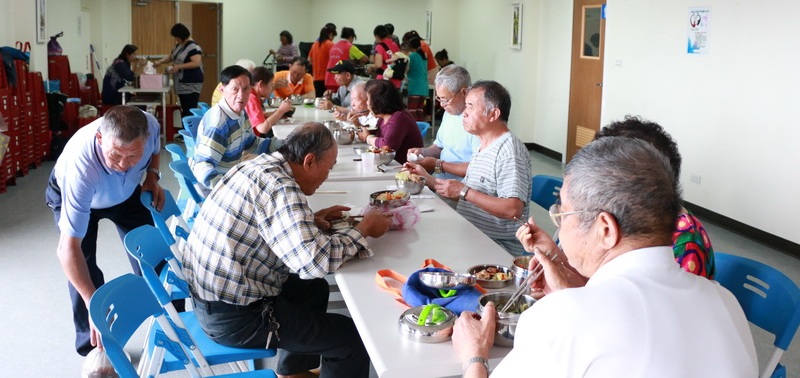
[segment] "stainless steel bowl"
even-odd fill
[[[419,177],[420,182],[410,181],[406,181],[395,179],[396,186],[399,190],[403,190],[412,195],[416,195],[421,193],[425,186],[425,177]]]
[[[341,128],[340,122],[336,120],[327,120],[322,122],[322,124],[332,132],[336,130]]]
[[[386,200],[381,200],[377,198],[380,194],[387,193],[392,193],[396,191],[390,190],[384,190],[382,191],[375,192],[370,195],[370,205],[375,206],[382,206],[392,208],[400,207],[408,203],[410,196],[407,192],[404,197],[398,199]]]
[[[439,289],[458,290],[469,287],[473,287],[476,283],[476,278],[469,274],[463,274],[452,272],[420,272],[419,275],[420,281],[425,285],[430,287]]]
[[[348,129],[340,128],[333,131],[333,135],[339,145],[348,145],[353,143],[355,136],[355,131],[352,129]]]
[[[517,256],[512,260],[512,264],[511,269],[514,274],[514,279],[515,287],[519,287],[527,277],[530,272],[527,268],[533,255]]]
[[[279,107],[283,99],[279,97],[273,97],[269,99],[269,103],[268,103],[270,107],[275,108]]]
[[[497,317],[496,332],[494,340],[494,345],[508,347],[512,347],[518,321],[523,311],[533,305],[537,300],[528,295],[521,295],[516,302],[516,306],[512,306],[509,312],[501,313],[499,311],[512,296],[514,292],[493,292],[482,295],[479,299],[479,304],[476,312],[482,316],[485,305],[490,301],[495,302],[495,307],[498,312]]]
[[[407,310],[401,315],[398,321],[398,325],[401,333],[408,338],[414,341],[424,343],[439,343],[451,340],[453,329],[457,316],[450,310],[440,306],[446,317],[444,321],[431,323],[427,322],[422,325],[418,325],[419,317],[425,306],[419,306]]]
[[[396,155],[396,152],[382,152],[378,153],[374,153],[375,155],[375,161],[376,165],[388,164],[392,161],[393,161]]]
[[[302,104],[304,99],[303,98],[301,95],[296,94],[292,94],[290,97],[290,102],[291,100],[292,105],[300,105]]]
[[[474,276],[481,271],[488,268],[494,268],[501,273],[505,273],[508,277],[503,280],[485,280],[476,277],[477,282],[481,287],[489,289],[496,289],[505,287],[511,284],[514,280],[514,274],[509,267],[491,264],[483,264],[471,267],[468,271],[469,274]]]

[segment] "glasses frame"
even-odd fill
[[[560,212],[560,204],[556,203],[556,204],[551,205],[548,211],[551,220],[557,228],[561,227],[562,218],[568,215],[583,213],[589,212],[602,211],[602,210],[591,209],[587,210],[579,210],[564,212]]]

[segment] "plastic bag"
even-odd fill
[[[47,43],[48,55],[51,56],[57,56],[63,54],[63,49],[60,44],[56,39],[64,35],[63,31],[59,33],[50,37],[50,41]]]
[[[87,356],[82,367],[82,378],[119,378],[119,376],[116,372],[106,354],[105,351],[95,347]]]
[[[96,118],[98,113],[98,112],[97,108],[91,105],[83,105],[79,107],[79,118]]]
[[[155,66],[154,68],[154,63],[151,61],[147,61],[143,71],[144,74],[157,74]]]
[[[418,206],[410,201],[404,205],[394,208],[390,208],[382,206],[367,206],[362,215],[363,215],[373,209],[377,209],[383,214],[392,216],[391,224],[389,228],[391,230],[406,230],[412,228],[420,219],[420,211]]]

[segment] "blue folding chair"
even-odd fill
[[[201,116],[205,114],[210,108],[210,106],[208,103],[202,102],[198,102],[198,106],[201,110],[202,112]]]
[[[157,341],[153,343],[155,352],[160,356],[168,355],[180,363],[180,368],[186,369],[191,377],[209,376],[207,372],[201,372],[193,363],[179,341],[179,336],[168,320],[164,309],[150,290],[145,280],[141,277],[129,273],[111,280],[96,290],[89,303],[89,314],[100,336],[107,355],[118,375],[123,378],[140,377],[123,349],[140,326],[153,319],[159,325],[151,328]],[[216,376],[221,377],[253,378],[258,377],[271,378],[276,376],[272,370],[262,370]]]
[[[188,130],[191,135],[191,137],[196,139],[199,126],[203,116],[193,115],[195,116],[187,116],[182,118],[182,122],[185,130]],[[193,111],[194,109],[190,109]]]
[[[742,307],[748,320],[755,325],[775,335],[774,350],[760,376],[761,378],[778,377],[786,377],[785,367],[779,363],[782,354],[789,346],[800,324],[800,288],[790,279],[776,269],[765,264],[746,258],[723,253],[715,252],[716,275],[715,280],[733,293]]]
[[[205,198],[198,188],[199,183],[191,169],[187,161],[172,161],[169,165],[179,183],[181,190],[188,193],[192,203],[188,200],[187,202],[182,210],[182,212],[187,220],[191,219],[192,223],[195,216]]]
[[[188,159],[184,151],[179,145],[174,143],[170,143],[165,146],[165,148],[170,154],[173,161],[187,161]]]
[[[191,158],[194,154],[195,144],[195,139],[188,130],[182,129],[177,132],[183,137],[186,148],[186,154],[187,158]]]
[[[426,134],[430,128],[431,127],[429,123],[427,122],[417,121],[419,122],[416,122],[421,133],[423,138],[425,138]]]
[[[191,223],[194,219],[187,220],[183,218],[182,212],[169,191],[165,189],[163,190],[165,199],[163,208],[159,211],[152,204],[152,193],[148,191],[142,191],[140,198],[141,202],[150,212],[156,228],[161,234],[163,239],[170,247],[174,255],[180,257],[186,240],[191,229]]]
[[[195,116],[197,116],[202,117],[204,112],[203,111],[202,109],[198,107],[199,108],[194,108],[190,109],[190,112]]]
[[[211,365],[240,362],[235,367],[243,371],[249,369],[242,361],[273,357],[276,353],[276,349],[252,348],[237,348],[225,346],[217,343],[212,340],[205,334],[193,312],[178,313],[172,303],[173,297],[169,293],[164,281],[159,277],[153,267],[164,262],[177,262],[168,245],[161,237],[159,230],[152,226],[146,225],[130,231],[124,239],[125,249],[138,261],[142,271],[142,275],[152,293],[166,312],[168,317],[173,323],[180,337],[179,340],[192,356],[199,367],[204,370],[208,370]],[[160,372],[173,371],[180,367],[181,361],[166,356],[161,365]],[[175,285],[189,288],[182,275],[177,274],[173,278],[184,282]],[[160,362],[153,357],[153,362],[149,365],[152,372],[154,366]],[[148,352],[154,349],[148,345]]]
[[[531,182],[532,186],[531,197],[530,199],[546,210],[549,210],[551,206],[558,201],[560,191],[563,184],[563,179],[555,176],[541,175],[532,176]]]

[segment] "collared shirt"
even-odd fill
[[[114,171],[106,165],[100,144],[96,137],[103,118],[94,121],[78,130],[69,140],[54,167],[56,181],[62,193],[62,203],[61,214],[58,226],[61,232],[72,237],[83,238],[87,230],[91,209],[102,209],[120,204],[130,197],[136,188],[140,184],[153,155],[160,154],[160,127],[157,119],[149,113],[145,113],[148,123],[149,135],[146,142],[141,160],[124,172]]]
[[[518,377],[521,370],[527,375],[542,377],[678,377],[682,378],[705,377],[758,377],[758,362],[748,322],[736,298],[718,283],[683,271],[675,262],[671,248],[663,246],[640,249],[624,253],[601,266],[583,288],[566,289],[548,294],[520,316],[516,330],[514,347],[492,373],[492,377]]]
[[[440,154],[440,159],[446,162],[462,163],[470,161],[475,151],[477,151],[480,145],[480,139],[476,136],[469,133],[463,128],[463,114],[457,115],[453,115],[445,112],[438,130],[434,144],[442,150]],[[462,177],[446,172],[436,177],[438,178],[462,180]]]
[[[366,239],[358,231],[350,227],[330,234],[320,230],[314,223],[314,214],[308,205],[306,197],[301,190],[288,163],[279,152],[270,155],[264,154],[237,166],[228,173],[205,201],[196,219],[182,258],[184,271],[193,295],[207,301],[221,301],[231,304],[246,305],[262,298],[278,295],[290,272],[297,273],[303,279],[322,277],[337,270],[344,262],[352,258],[365,258],[373,256]]]
[[[312,93],[315,91],[313,81],[313,77],[307,73],[303,76],[302,81],[298,83],[292,83],[290,72],[289,70],[284,70],[276,73],[272,82],[276,82],[282,79],[287,80],[287,87],[275,88],[273,93],[276,97],[287,98],[294,94],[302,95],[310,92]]]
[[[472,157],[463,182],[472,189],[497,198],[517,198],[523,202],[522,214],[520,219],[528,219],[531,189],[531,164],[530,155],[523,142],[509,131],[499,137],[483,150],[476,152]],[[456,210],[483,232],[513,255],[520,255],[525,251],[515,235],[519,225],[516,221],[497,217],[467,201],[458,201]]]
[[[269,147],[269,139],[260,138],[255,135],[250,124],[243,111],[238,114],[232,111],[224,99],[216,105],[209,109],[203,117],[198,128],[194,155],[190,160],[190,165],[195,176],[201,184],[210,190],[222,176],[235,165],[241,161],[244,152],[255,154],[267,152]]]
[[[356,84],[365,81],[360,77],[354,75],[349,85],[345,86],[339,86],[338,91],[331,96],[332,102],[337,105],[344,107],[350,107],[351,103],[351,95],[352,89]]]

